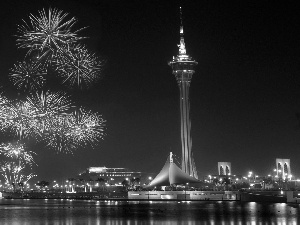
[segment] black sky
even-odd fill
[[[0,17],[1,24],[0,79],[2,86],[9,87],[7,75],[9,70],[16,61],[22,59],[23,52],[17,49],[15,40],[16,26],[23,19],[28,20],[28,15],[50,6],[63,10],[78,19],[78,28],[88,26],[80,35],[90,37],[83,42],[91,49],[108,60],[103,79],[87,92],[77,92],[74,96],[78,103],[101,113],[107,121],[107,135],[98,149],[74,151],[74,156],[58,154],[42,149],[35,149],[38,154],[36,160],[39,165],[37,172],[39,179],[55,179],[74,176],[89,166],[128,167],[134,170],[158,173],[162,167],[170,151],[181,156],[180,134],[179,93],[175,78],[167,64],[178,52],[179,34],[179,5],[183,8],[184,29],[187,52],[199,63],[192,81],[190,91],[193,149],[196,165],[200,175],[217,174],[217,161],[230,161],[234,174],[245,174],[250,170],[262,175],[268,174],[275,165],[275,158],[290,158],[292,173],[300,176],[300,166],[296,164],[300,155],[300,128],[295,114],[300,111],[300,80],[299,76],[300,66],[300,27],[299,8],[296,1],[204,1],[111,1],[106,0],[64,1],[23,1],[12,0],[2,3]]]

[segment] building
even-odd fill
[[[231,169],[231,162],[218,162],[218,174],[221,175],[230,175],[232,174]]]
[[[184,36],[181,7],[180,8],[180,23],[181,21],[180,30],[180,44],[178,45],[179,49],[179,53],[175,58],[167,64],[172,68],[172,72],[175,76],[179,87],[180,93],[180,104],[181,126],[181,136],[182,154],[182,158],[181,167],[182,171],[191,176],[198,179],[197,172],[193,157],[192,150],[191,128],[190,113],[189,90],[190,85],[192,77],[195,72],[195,68],[198,63],[194,60],[187,54],[185,45]]]
[[[78,175],[77,179],[89,180],[98,181],[96,180],[101,180],[109,184],[122,184],[123,180],[131,181],[138,178],[139,182],[137,183],[145,184],[143,183],[148,183],[152,180],[153,174],[151,173],[147,173],[132,171],[130,169],[126,168],[108,168],[104,166],[105,167],[90,167]]]
[[[290,159],[284,159],[276,158],[276,171],[275,169],[276,175],[277,177],[283,179],[287,179],[287,178],[291,179],[292,175],[291,174]]]

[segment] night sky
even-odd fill
[[[79,35],[90,38],[83,41],[88,48],[107,60],[102,80],[87,91],[78,91],[72,94],[77,103],[102,114],[107,121],[106,136],[97,149],[79,149],[72,155],[57,154],[53,151],[32,147],[37,152],[36,161],[39,166],[35,169],[38,179],[50,180],[73,177],[89,166],[126,167],[138,171],[158,173],[164,164],[170,151],[179,156],[181,155],[179,102],[179,90],[174,76],[167,63],[173,56],[178,54],[179,32],[179,6],[182,6],[186,46],[188,54],[199,62],[191,83],[190,94],[192,129],[193,153],[199,175],[217,174],[217,162],[222,161],[232,162],[232,173],[244,175],[250,170],[259,175],[267,175],[274,169],[276,158],[290,158],[292,174],[300,176],[300,166],[298,162],[300,155],[300,127],[296,115],[300,110],[300,27],[299,8],[294,1],[286,1],[279,3],[272,1],[205,1],[127,1],[98,0],[66,1],[29,1],[5,0],[1,3],[0,82],[11,94],[15,91],[8,79],[8,71],[17,60],[22,60],[25,52],[16,48],[17,24],[21,24],[23,19],[28,20],[28,15],[44,8],[48,10],[49,6],[63,10],[78,19],[77,28],[86,27]]]

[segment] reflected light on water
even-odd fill
[[[300,224],[298,206],[291,206],[286,204],[276,203],[233,202],[219,201],[180,202],[174,201],[167,202],[147,201],[142,202],[136,201],[107,201],[91,200],[87,201],[81,200],[55,200],[51,199],[45,200],[18,200],[0,199],[0,217],[1,225],[21,224],[26,225],[37,225],[41,224],[50,225],[69,225],[82,224],[93,225],[97,224],[118,225],[137,225],[141,224],[164,225],[171,225],[176,224],[181,225],[195,225],[199,224],[216,225],[222,224],[227,225],[245,225],[269,224],[272,225],[293,225]]]

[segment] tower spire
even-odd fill
[[[186,51],[184,39],[183,21],[182,16],[182,10],[180,6],[180,44],[178,45],[179,49],[179,55],[186,55]]]

